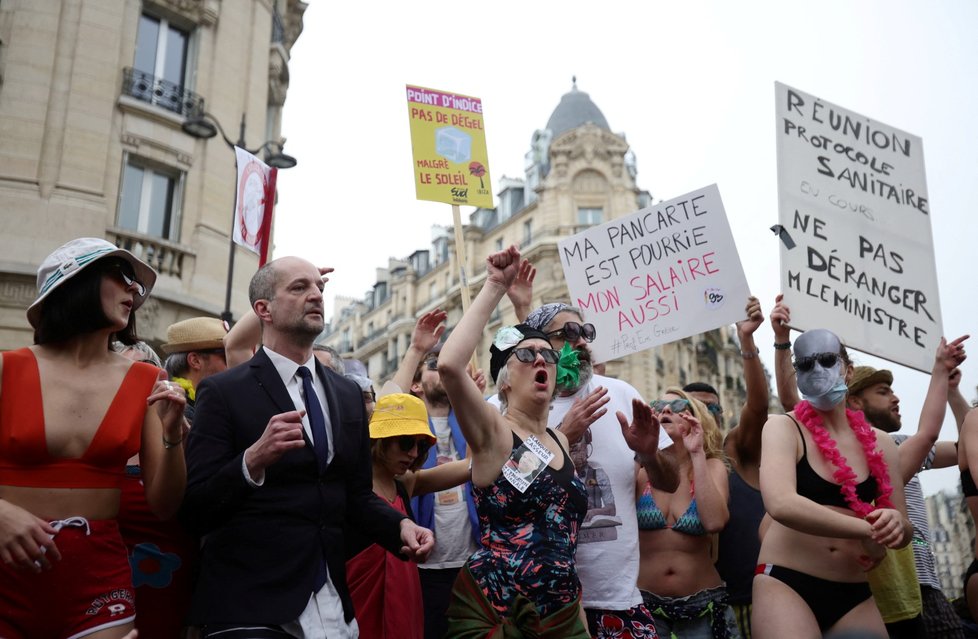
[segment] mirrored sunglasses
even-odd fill
[[[706,404],[706,407],[711,414],[715,416],[723,415],[723,410],[721,406],[717,403],[710,403]]]
[[[566,322],[562,328],[547,333],[547,337],[559,337],[573,343],[583,337],[587,343],[593,342],[596,336],[596,330],[593,324],[590,323],[580,324],[576,322]]]
[[[812,370],[816,362],[823,368],[833,368],[837,363],[840,356],[836,353],[818,353],[811,356],[804,357],[795,359],[793,365],[796,371],[801,372],[807,372]]]
[[[531,363],[535,361],[537,354],[540,354],[547,364],[556,364],[559,359],[559,352],[551,348],[544,348],[536,349],[528,347],[522,347],[514,349],[513,353],[520,362],[527,363]]]
[[[417,452],[419,457],[426,456],[431,446],[430,438],[408,435],[403,435],[396,437],[397,444],[402,452],[409,452],[417,446]]]
[[[674,413],[679,413],[690,410],[690,403],[688,399],[681,399],[667,400],[654,400],[650,405],[653,412],[659,414],[667,407]]]

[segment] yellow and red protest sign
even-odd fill
[[[493,206],[481,100],[473,97],[408,85],[406,89],[409,111],[413,158],[413,167],[417,199],[456,204],[489,208]]]

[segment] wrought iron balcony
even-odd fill
[[[191,91],[187,90],[181,85],[156,77],[151,74],[131,68],[125,68],[122,89],[122,94],[160,107],[183,116],[187,116],[204,111],[204,101],[203,97]]]

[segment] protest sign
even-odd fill
[[[926,372],[931,372],[935,350],[943,334],[921,139],[777,82],[776,97],[779,209],[781,232],[781,284],[795,329],[826,328],[838,334],[847,346]]]
[[[413,168],[417,199],[455,204],[493,208],[481,99],[409,85],[406,87],[413,155]]]
[[[573,305],[581,308],[587,321],[595,325],[598,334],[591,347],[596,363],[615,359],[743,319],[743,307],[750,293],[716,184],[677,198],[651,206],[629,215],[586,230],[558,243],[558,250]]]

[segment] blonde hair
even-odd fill
[[[703,427],[704,439],[704,451],[707,458],[711,459],[715,458],[725,460],[723,449],[723,437],[713,416],[709,411],[704,403],[677,387],[667,387],[664,393],[676,395],[688,401],[694,415]]]

